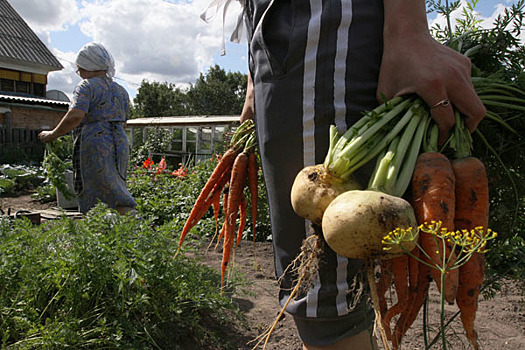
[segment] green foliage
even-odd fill
[[[239,72],[227,72],[215,64],[206,74],[202,74],[194,84],[189,84],[189,88],[185,89],[178,88],[174,84],[143,81],[134,100],[133,118],[143,117],[160,116],[203,115],[237,115],[241,113],[245,98],[247,79],[247,75]]]
[[[31,199],[32,198],[39,201],[43,203],[48,203],[57,200],[56,189],[54,185],[53,185],[49,182],[45,182],[40,187],[39,185],[31,195]]]
[[[132,111],[132,118],[142,117],[161,116],[188,115],[187,110],[187,98],[185,92],[178,88],[174,84],[155,82],[150,82],[143,80],[134,99],[134,107]]]
[[[25,165],[9,165],[0,165],[0,194],[13,195],[22,192],[32,190],[43,183],[44,179],[41,175],[41,168],[35,166]]]
[[[190,115],[239,115],[243,107],[245,98],[247,81],[247,75],[238,72],[234,73],[227,73],[217,65],[211,67],[206,75],[201,74],[199,78],[195,84],[191,86],[187,93],[188,98]]]
[[[66,218],[40,226],[32,226],[28,220],[0,219],[0,286],[0,339],[3,349],[173,349],[234,349],[223,329],[236,327],[233,323],[238,316],[230,299],[220,293],[220,277],[217,272],[182,256],[172,259],[176,242],[171,224],[153,230],[146,220],[128,216],[121,216],[99,204],[84,220],[73,221]]]
[[[490,187],[490,227],[500,235],[492,245],[487,254],[487,259],[490,275],[522,279],[525,275],[525,251],[522,246],[525,239],[525,183],[523,175],[525,171],[525,114],[522,101],[525,97],[525,93],[515,90],[517,94],[511,94],[508,88],[525,90],[525,49],[519,39],[525,18],[525,0],[518,0],[495,19],[492,29],[481,28],[479,17],[475,10],[479,0],[468,1],[464,7],[460,1],[456,1],[428,0],[427,4],[430,11],[435,11],[447,18],[447,28],[434,27],[431,32],[440,41],[471,59],[473,66],[472,77],[482,77],[497,82],[491,86],[475,86],[479,94],[482,89],[485,96],[506,94],[510,104],[521,105],[521,109],[492,105],[487,108],[493,117],[483,119],[473,137],[474,142],[473,155],[480,158],[486,166]],[[462,13],[454,26],[450,19],[453,13],[461,8]]]
[[[155,174],[140,167],[134,170],[128,180],[128,187],[137,202],[137,209],[143,217],[149,218],[154,224],[161,225],[170,221],[176,232],[181,232],[184,224],[191,211],[200,192],[217,164],[217,160],[213,158],[199,163],[189,169],[186,176],[175,177],[170,174]],[[271,238],[269,215],[266,197],[266,192],[261,173],[259,172],[259,186],[257,227],[256,228],[256,240],[265,241]],[[191,231],[195,236],[212,238],[217,229],[212,209],[211,208]],[[245,238],[253,237],[252,224],[247,224],[245,231]],[[218,225],[222,225],[223,214],[221,210]],[[248,222],[252,222],[249,215]],[[246,192],[248,200],[250,196]],[[251,207],[251,201],[248,206]]]
[[[168,150],[171,142],[171,135],[170,130],[162,127],[158,127],[156,128],[149,128],[146,134],[146,139],[141,141],[140,146],[134,147],[131,153],[130,160],[130,164],[139,164],[143,161],[148,157],[150,153],[162,153],[166,150]],[[139,145],[139,143],[135,142],[137,140],[134,140],[134,145]]]
[[[137,203],[137,210],[144,216],[150,219],[154,224],[159,225],[175,220],[174,225],[179,225],[181,230],[185,220],[189,214],[198,194],[204,185],[207,177],[211,172],[211,162],[202,162],[189,172],[188,176],[175,178],[170,174],[156,174],[148,172],[146,169],[139,168],[135,170],[128,180],[128,188],[135,199]],[[213,234],[214,229],[211,221],[206,226],[206,218],[211,217],[208,215],[199,223],[199,228],[206,232]]]
[[[50,143],[46,143],[46,150],[43,162],[43,166],[46,176],[47,181],[50,183],[63,194],[66,199],[72,199],[75,195],[73,191],[68,185],[65,178],[65,172],[72,169],[72,164],[73,144],[71,136],[66,136],[61,138],[57,139]]]
[[[13,194],[15,191],[16,183],[14,180],[4,177],[0,177],[0,193],[11,194]]]
[[[442,28],[437,25],[432,28],[433,36],[450,47],[468,56],[474,65],[473,76],[493,76],[497,74],[502,80],[513,81],[525,89],[525,74],[523,68],[525,64],[525,49],[519,37],[523,29],[525,16],[525,0],[520,0],[509,7],[495,19],[492,28],[487,29],[481,28],[481,21],[475,8],[480,0],[473,0],[466,3],[465,7],[461,8],[461,15],[457,20],[454,29],[450,21],[451,14],[459,9],[461,3],[458,1],[443,5],[441,0],[427,1],[429,9],[446,17],[449,23],[447,28]]]

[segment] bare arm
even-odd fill
[[[451,128],[455,125],[452,104],[466,117],[466,124],[470,131],[474,130],[485,114],[485,108],[476,93],[471,82],[471,63],[468,58],[453,50],[441,44],[431,37],[428,27],[424,0],[384,0],[385,17],[384,36],[384,49],[378,88],[378,99],[383,93],[387,98],[416,92],[430,107],[445,99],[450,100],[451,105],[432,108],[432,116],[439,126],[440,134],[440,143],[444,142],[448,136]]]
[[[241,123],[249,119],[253,119],[254,115],[254,91],[253,82],[250,74],[248,74],[248,78],[246,95],[244,104],[243,109],[241,113],[240,120]]]
[[[59,123],[53,130],[49,131],[43,131],[38,135],[39,139],[43,142],[51,142],[59,137],[68,133],[78,126],[85,117],[85,112],[78,109],[73,108],[67,112]]]

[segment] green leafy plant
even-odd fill
[[[432,34],[440,41],[470,58],[473,66],[472,71],[473,81],[480,96],[488,107],[488,113],[473,135],[473,155],[481,159],[486,167],[490,185],[490,224],[500,235],[487,255],[489,282],[492,286],[486,290],[497,289],[502,276],[520,279],[525,273],[525,265],[511,263],[517,259],[523,261],[525,256],[517,257],[523,250],[518,249],[525,238],[525,221],[522,216],[525,211],[525,182],[523,176],[525,165],[525,152],[523,135],[525,135],[525,111],[523,105],[525,86],[525,48],[519,38],[524,28],[525,12],[525,0],[519,0],[509,6],[495,19],[491,28],[482,28],[476,8],[478,0],[469,1],[462,7],[461,1],[431,0],[426,2],[429,11],[438,13],[447,19],[447,27],[443,28],[437,25],[432,28]],[[451,19],[454,11],[462,11],[454,24]],[[505,96],[506,101],[492,101],[495,95]],[[511,242],[518,245],[515,251],[510,248]]]
[[[72,162],[71,158],[72,154],[72,146],[71,135],[58,139],[46,144],[45,154],[43,162],[43,167],[48,181],[59,191],[63,194],[66,199],[72,199],[75,195],[73,191],[68,185],[66,181],[65,174],[66,170],[72,169]]]
[[[121,216],[100,204],[82,220],[75,221],[66,218],[40,226],[34,226],[27,220],[0,219],[0,286],[0,341],[3,349],[155,349],[165,348],[232,349],[231,340],[224,332],[225,327],[234,330],[239,324],[240,316],[228,297],[220,293],[218,272],[187,258],[172,259],[175,246],[172,223],[153,229],[149,221],[131,216]]]
[[[206,182],[217,163],[217,158],[213,157],[194,166],[181,166],[173,171],[169,170],[159,174],[144,168],[144,160],[137,165],[128,178],[128,187],[138,204],[137,209],[143,217],[149,218],[154,224],[161,225],[171,221],[180,233],[200,191]],[[271,238],[271,233],[268,208],[266,198],[266,192],[261,172],[258,183],[259,185],[259,192],[256,241],[265,241]],[[197,226],[191,231],[199,236],[210,238],[214,235],[217,229],[211,208]],[[245,238],[252,237],[252,225],[247,225],[245,229]],[[156,165],[151,165],[152,170]],[[182,172],[185,176],[179,176]]]
[[[18,193],[31,191],[43,183],[44,179],[40,174],[41,172],[41,168],[29,165],[12,165],[6,164],[4,165],[0,165],[0,193],[4,193],[8,195],[14,195]]]

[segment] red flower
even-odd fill
[[[150,170],[151,168],[154,164],[154,162],[148,157],[143,163],[142,169],[143,168]]]
[[[162,158],[159,163],[156,170],[156,174],[159,174],[164,172],[166,168],[166,163],[165,158]]]
[[[186,176],[188,172],[188,169],[186,167],[182,166],[180,166],[179,169],[173,171],[172,174],[174,177],[178,178],[182,178]]]

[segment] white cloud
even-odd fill
[[[76,53],[59,51],[53,47],[54,43],[50,41],[50,32],[67,30],[69,25],[77,25],[82,33],[91,40],[102,43],[114,56],[116,63],[117,77],[138,84],[144,79],[179,84],[194,82],[200,73],[213,63],[213,58],[220,51],[222,31],[222,8],[208,24],[198,18],[212,0],[179,1],[147,0],[82,0],[81,2],[73,0],[10,0],[13,6],[62,62],[65,70],[49,73],[49,88],[59,89],[69,94],[78,80],[71,64],[74,60]],[[232,31],[241,7],[235,0],[229,8],[224,31],[227,37]],[[210,14],[216,12],[211,8]]]
[[[81,31],[92,39],[105,45],[115,58],[117,67],[117,75],[132,81],[139,82],[143,79],[181,83],[193,82],[204,67],[211,64],[213,57],[220,49],[221,20],[207,24],[198,17],[208,1],[203,1],[170,3],[158,0],[111,0],[106,2],[84,3],[81,12],[84,19],[80,23]]]
[[[504,4],[494,2],[493,11],[488,17],[483,16],[480,12],[476,12],[477,18],[482,21],[480,24],[482,28],[492,28],[496,18],[503,13],[506,7]],[[467,2],[466,0],[461,0],[461,4],[459,8],[451,13],[450,19],[453,27],[455,27],[456,20],[462,18],[463,12],[466,6]],[[446,18],[442,15],[438,15],[434,18],[429,20],[429,26],[433,27],[438,24],[441,28],[446,28],[447,24]],[[512,3],[514,0],[504,0],[508,3]]]
[[[79,18],[79,10],[76,0],[9,0],[12,6],[30,26],[36,34],[42,37],[48,38],[47,34],[52,31],[62,31],[67,29],[68,25],[76,23]]]
[[[492,11],[489,16],[484,16],[477,12],[477,18],[481,21],[479,25],[483,28],[489,29],[494,27],[494,23],[498,16],[503,15],[506,8],[516,2],[513,0],[506,0],[507,5],[500,3],[494,2],[494,6],[492,7]],[[429,25],[431,28],[438,24],[442,28],[446,28],[447,24],[445,16],[439,15],[432,19],[429,20]],[[466,0],[462,0],[460,8],[455,11],[451,14],[451,23],[454,28],[457,19],[462,17],[462,13],[463,9],[466,5]],[[522,31],[519,37],[522,43],[525,43],[525,30]]]
[[[52,49],[53,53],[59,60],[62,64],[64,68],[59,71],[55,71],[48,74],[48,90],[58,90],[64,92],[71,100],[72,93],[75,86],[79,83],[81,79],[76,73],[76,67],[73,62],[75,61],[76,57],[76,53],[68,52],[63,52],[57,49]]]

